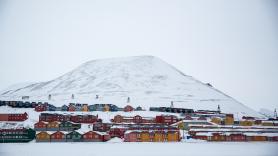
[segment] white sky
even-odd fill
[[[185,73],[205,82],[210,82],[213,86],[235,98],[248,106],[257,110],[263,107],[271,110],[278,107],[278,68],[278,0],[179,0],[140,0],[136,1],[132,0],[113,0],[109,1],[103,0],[46,0],[42,1],[36,0],[0,0],[0,90],[16,83],[45,81],[53,79],[73,69],[86,61],[102,58],[141,55],[151,55],[159,57]]]

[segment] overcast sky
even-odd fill
[[[37,82],[51,80],[73,69],[86,61],[103,58],[142,55],[151,55],[156,56],[173,65],[186,74],[194,77],[204,82],[208,82],[218,89],[226,93],[255,110],[263,107],[272,110],[278,106],[278,0],[179,0],[158,1],[152,0],[125,1],[117,0],[108,1],[104,0],[47,0],[43,1],[35,0],[0,0],[0,90],[17,83],[26,82]]]

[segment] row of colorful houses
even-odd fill
[[[36,112],[51,111],[68,111],[72,112],[77,111],[81,111],[85,112],[92,111],[109,111],[113,112],[118,111],[123,111],[127,112],[134,111],[140,111],[144,110],[139,106],[135,108],[130,105],[128,105],[123,108],[121,108],[113,104],[95,104],[89,105],[90,104],[71,103],[67,104],[69,105],[64,105],[60,107],[57,107],[52,104],[50,104],[46,102],[31,102],[25,101],[27,102],[19,101],[0,101],[0,106],[9,106],[15,108],[34,108]]]
[[[159,115],[155,117],[143,117],[138,115],[129,117],[118,115],[116,115],[111,121],[115,123],[135,123],[139,124],[148,123],[167,124],[169,125],[175,123],[179,121],[178,117],[173,115]]]
[[[181,132],[172,130],[168,131],[149,131],[133,130],[129,130],[124,133],[124,141],[127,142],[176,142],[180,141],[180,133]]]
[[[76,130],[81,128],[81,124],[77,123],[73,123],[68,121],[58,122],[59,121],[48,122],[40,121],[34,124],[34,130],[39,131],[71,131]]]
[[[68,121],[76,123],[92,123],[99,122],[102,120],[100,119],[99,119],[97,115],[77,115],[63,114],[41,113],[39,117],[39,121],[52,122],[57,121],[61,122],[66,121]]]
[[[256,119],[252,117],[247,117],[243,116],[241,120],[234,120],[233,114],[226,114],[225,118],[215,117],[210,118],[211,122],[220,125],[229,125],[246,126],[260,125],[263,126],[278,126],[278,121],[274,120],[266,120]]]
[[[278,140],[278,133],[240,133],[233,132],[219,133],[214,132],[212,133],[206,133],[202,132],[200,133],[196,133],[196,134],[192,136],[192,138],[197,139],[205,140],[210,141],[233,141],[237,142],[254,141],[273,141],[277,142]]]
[[[14,113],[4,114],[0,114],[0,121],[24,121],[28,119],[28,115],[25,111],[25,113]]]
[[[199,139],[211,141],[277,141],[278,137],[278,128],[274,126],[265,127],[263,126],[244,126],[224,125],[189,125],[190,129],[189,128],[188,134],[193,137],[191,138],[198,139]]]
[[[0,101],[0,106],[9,106],[15,108],[34,108],[38,105],[43,103],[39,102],[41,103],[31,102],[15,101],[14,101]]]
[[[126,112],[137,111],[142,111],[142,109],[141,107],[133,108],[132,106],[128,105],[123,108],[120,108],[113,104],[94,104],[92,105],[75,103],[71,103],[67,106],[68,105],[64,105],[60,107],[56,107],[52,105],[46,103],[44,104],[40,104],[35,107],[35,111],[39,112],[48,111],[60,111],[77,112],[81,112],[98,111],[111,112],[122,111]]]
[[[113,125],[108,132],[112,138],[113,137],[123,138],[126,131],[159,131],[177,131],[179,130],[175,127],[167,125],[159,124],[120,124],[116,125]]]
[[[109,140],[110,139],[110,135],[106,133],[94,131],[81,132],[77,130],[77,131],[66,132],[64,131],[58,131],[54,132],[44,131],[37,132],[36,137],[36,142],[104,142]]]

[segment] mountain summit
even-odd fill
[[[130,98],[130,104],[134,106],[141,106],[147,108],[153,106],[170,106],[170,102],[173,101],[175,107],[216,110],[219,104],[222,111],[239,115],[261,116],[258,113],[247,107],[230,97],[214,88],[210,85],[201,82],[190,76],[184,74],[180,71],[156,57],[152,56],[134,56],[136,57],[115,58],[89,61],[70,72],[53,80],[46,82],[30,84],[16,88],[7,89],[0,94],[0,99],[19,99],[23,96],[30,96],[30,100],[41,101],[48,101],[48,96],[50,93],[52,97],[49,102],[57,105],[61,105],[67,102],[75,101],[87,103],[113,103],[119,106],[123,106],[127,104],[127,98]],[[75,94],[75,98],[71,99],[71,94]],[[95,99],[96,95],[98,95],[99,99]]]

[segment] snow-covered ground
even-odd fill
[[[59,156],[57,155],[64,156],[109,156],[277,156],[278,150],[278,143],[262,142],[242,143],[238,142],[224,143],[221,142],[217,143],[200,142],[190,143],[183,142],[179,143],[121,143],[117,142],[109,143],[33,143],[24,143],[0,144],[0,155],[3,156]]]

